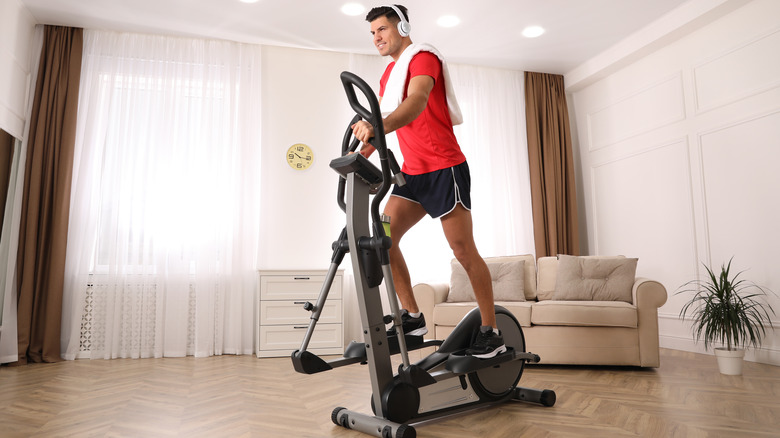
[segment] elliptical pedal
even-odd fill
[[[453,373],[466,374],[485,368],[497,366],[503,363],[513,361],[517,356],[514,348],[508,346],[506,351],[497,355],[494,358],[482,359],[461,352],[451,353],[446,361],[445,368]]]
[[[441,345],[444,342],[440,340],[425,340],[424,336],[408,335],[404,335],[407,351],[411,351],[429,347],[436,347]],[[400,345],[397,336],[390,336],[387,338],[389,348],[392,355],[400,353]]]

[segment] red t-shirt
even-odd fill
[[[414,121],[396,131],[404,161],[402,172],[412,175],[417,175],[452,167],[463,163],[466,159],[461,150],[454,133],[447,103],[445,84],[441,63],[437,56],[432,53],[423,51],[415,55],[410,62],[403,98],[406,99],[409,82],[412,77],[420,75],[426,75],[432,77],[435,83],[430,95],[425,109]],[[392,62],[388,66],[380,81],[380,96],[384,96],[385,86],[396,62]]]

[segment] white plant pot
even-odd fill
[[[741,375],[745,351],[740,349],[738,350],[729,350],[725,348],[715,348],[715,354],[719,368],[721,374],[730,375]]]

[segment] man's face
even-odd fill
[[[402,43],[402,38],[398,32],[397,25],[389,21],[387,17],[381,16],[370,23],[373,42],[380,55],[395,57],[394,55],[399,54]]]

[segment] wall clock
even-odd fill
[[[313,162],[313,152],[310,147],[304,144],[296,144],[287,149],[286,158],[288,163],[294,170],[304,170],[310,167]]]

